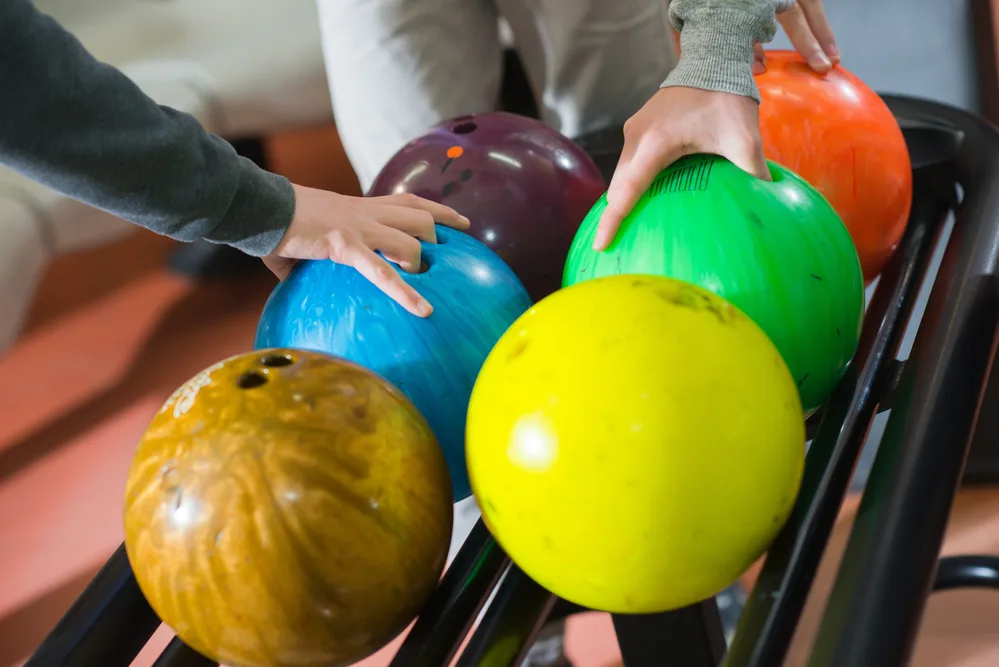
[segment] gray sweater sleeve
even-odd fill
[[[161,234],[186,242],[201,239],[231,245],[251,255],[268,255],[281,240],[295,211],[295,193],[286,178],[266,172],[238,155],[226,141],[205,131],[193,117],[156,104],[120,71],[93,58],[79,41],[50,18],[36,10],[31,0],[0,0],[0,162],[55,190]]]
[[[794,0],[671,0],[669,16],[673,25],[680,33],[681,58],[662,86],[682,86],[730,93],[750,97],[759,102],[759,92],[752,74],[753,46],[755,42],[766,43],[772,40],[776,31],[776,13],[785,11],[794,4]]]

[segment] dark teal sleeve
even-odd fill
[[[268,255],[281,240],[294,214],[295,192],[287,179],[260,169],[250,161],[237,155],[229,143],[205,131],[194,117],[156,104],[120,71],[91,57],[80,42],[51,18],[39,12],[30,0],[0,0],[0,162],[55,190],[151,230],[184,242],[200,239],[227,244],[254,256]]]

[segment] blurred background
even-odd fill
[[[251,349],[257,318],[275,280],[258,263],[216,248],[179,245],[59,195],[0,168],[0,378],[0,600],[0,667],[21,665],[122,540],[122,488],[134,446],[163,399],[195,372],[226,356]],[[315,5],[309,0],[37,0],[36,4],[76,34],[96,56],[121,68],[158,102],[193,114],[206,128],[229,139],[242,154],[302,185],[360,195],[358,184],[338,140],[325,79]],[[828,0],[826,7],[843,53],[843,64],[877,90],[932,98],[999,119],[999,84],[994,36],[998,3],[983,0]],[[999,665],[999,595],[961,590],[932,597],[914,664],[927,667]],[[951,522],[945,553],[999,553],[999,493],[984,487],[961,492]],[[569,621],[569,653],[579,667],[610,667],[619,661],[608,617],[590,613]],[[800,666],[828,584],[817,585],[789,663]],[[823,583],[833,574],[857,504],[848,499],[823,568]],[[861,488],[885,422],[879,416],[855,477],[855,488]],[[171,635],[164,628],[136,663],[149,665]],[[383,665],[390,648],[367,662]],[[790,47],[782,33],[772,46]],[[902,352],[912,343],[912,327]]]

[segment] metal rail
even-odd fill
[[[878,406],[888,395],[894,384],[894,361],[920,284],[924,278],[939,227],[955,202],[953,183],[948,190],[940,162],[929,161],[914,170],[914,199],[907,230],[893,261],[886,269],[868,309],[860,346],[846,377],[831,396],[817,434],[810,447],[802,487],[791,518],[770,549],[760,576],[749,598],[726,661],[726,667],[770,667],[783,662],[843,500]],[[944,132],[933,127],[907,130],[907,138],[922,132]]]
[[[957,491],[994,354],[999,321],[999,277],[995,274],[999,257],[999,131],[970,114],[939,104],[892,98],[893,111],[904,118],[954,127],[956,149],[948,167],[951,176],[963,189],[963,199],[955,211],[956,220],[911,353],[899,380],[891,413],[814,646],[810,667],[840,666],[865,667],[904,665],[909,661],[932,582],[954,496]]]
[[[47,667],[57,665],[61,667],[128,667],[161,623],[141,592],[131,570],[124,547],[120,546],[28,661],[24,667]]]
[[[968,555],[966,556],[954,556],[940,559],[933,588],[934,592],[964,588],[988,588],[999,589],[999,556]]]

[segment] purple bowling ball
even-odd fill
[[[564,263],[578,226],[608,186],[594,161],[575,143],[538,120],[503,112],[491,112],[458,117],[435,126],[423,136],[411,142],[394,155],[375,180],[368,196],[410,193],[448,205],[471,220],[469,233],[495,251],[520,278],[535,302],[560,289]]]

